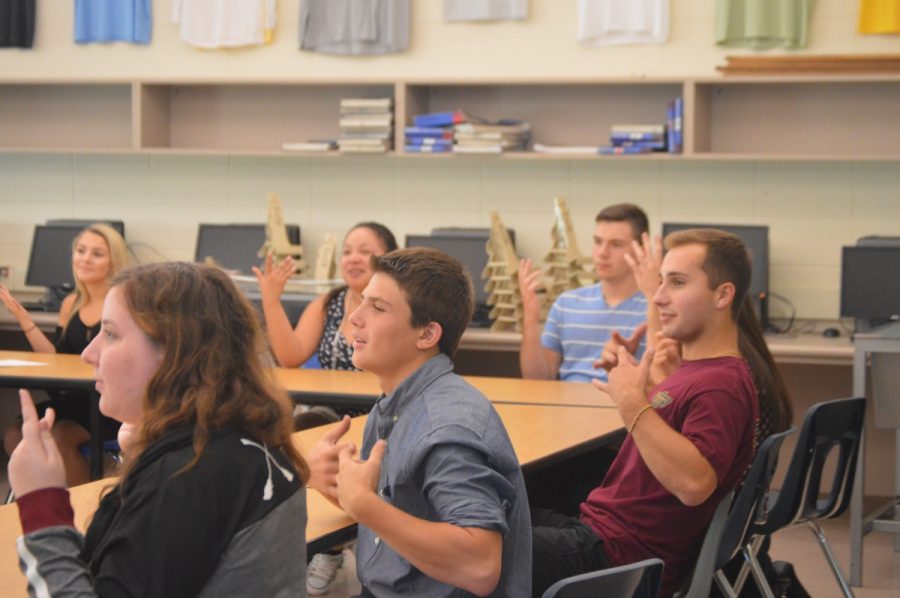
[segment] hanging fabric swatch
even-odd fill
[[[401,52],[408,48],[410,24],[410,0],[302,0],[299,21],[300,49],[328,54],[351,55],[371,55]]]
[[[180,33],[183,41],[194,46],[210,49],[214,48],[269,44],[273,41],[277,15],[276,0],[172,0],[172,21],[180,26]]]
[[[860,0],[858,31],[862,34],[893,34],[900,33],[900,0]]]
[[[0,48],[31,48],[33,44],[35,25],[36,5],[34,0],[0,0]]]
[[[578,18],[577,41],[587,46],[600,46],[634,44],[658,44],[667,42],[669,27],[669,0],[578,0]]]
[[[444,20],[449,22],[460,21],[518,20],[528,19],[528,0],[444,0]]]
[[[147,44],[151,42],[152,22],[152,0],[75,0],[75,42],[80,44],[95,43],[104,43],[120,41],[138,44]]]
[[[715,31],[715,43],[722,46],[762,49],[777,47],[794,49],[806,47],[810,18],[815,0],[716,0]]]

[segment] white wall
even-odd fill
[[[326,232],[341,234],[354,222],[365,219],[381,220],[399,234],[427,232],[434,225],[489,226],[488,212],[495,209],[517,231],[521,254],[540,259],[549,247],[553,195],[565,195],[575,216],[582,251],[587,251],[595,212],[608,203],[633,200],[646,208],[656,231],[663,220],[762,223],[771,226],[772,261],[771,288],[795,302],[801,318],[837,317],[840,247],[865,234],[900,234],[900,167],[895,163],[648,162],[608,161],[603,162],[462,160],[260,158],[184,156],[0,154],[0,265],[13,264],[12,287],[22,288],[33,224],[54,217],[125,219],[128,239],[142,258],[191,259],[198,221],[263,221],[267,191],[281,194],[287,220],[300,223],[309,257]],[[0,80],[175,78],[390,78],[423,76],[489,79],[496,76],[567,77],[711,75],[727,54],[745,53],[713,46],[713,3],[708,0],[673,0],[670,42],[666,45],[586,49],[575,44],[575,0],[532,0],[530,19],[521,23],[443,24],[439,0],[413,0],[412,42],[407,53],[393,56],[356,58],[323,56],[297,51],[298,1],[279,0],[279,25],[274,46],[232,51],[200,51],[182,44],[168,18],[170,1],[156,1],[153,45],[76,46],[72,41],[72,2],[40,1],[35,46],[33,51],[0,50]],[[900,53],[899,36],[860,36],[855,33],[857,3],[846,0],[818,0],[811,26],[809,53]]]

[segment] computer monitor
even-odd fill
[[[900,320],[900,243],[885,243],[883,244],[848,246],[842,248],[840,316],[857,318],[857,329],[861,331],[871,329],[892,321]]]
[[[742,239],[750,254],[752,263],[752,274],[749,294],[753,300],[763,330],[769,329],[768,298],[769,256],[768,227],[760,225],[735,225],[700,223],[663,223],[662,232],[664,237],[673,232],[693,228],[713,228],[734,234]]]
[[[211,224],[201,223],[199,227],[195,252],[195,262],[202,262],[209,256],[226,269],[235,270],[244,275],[252,275],[252,266],[259,266],[263,261],[257,254],[266,241],[265,224]],[[285,225],[289,241],[294,244],[300,244],[300,229],[298,225]]]
[[[488,259],[486,245],[490,235],[490,229],[434,229],[431,235],[407,235],[405,247],[429,247],[437,249],[453,257],[462,263],[471,276],[475,292],[475,312],[473,316],[473,325],[480,326],[490,326],[489,313],[490,309],[487,304],[488,294],[484,289],[486,281],[482,279],[481,275],[487,264]],[[510,236],[514,241],[514,232],[510,230]]]
[[[72,247],[74,240],[87,224],[80,223],[66,224],[55,223],[35,226],[25,282],[30,286],[41,286],[46,288],[45,296],[40,302],[25,304],[26,309],[57,311],[63,298],[74,290],[75,286],[72,268]]]
[[[80,226],[82,229],[96,223],[100,223],[108,225],[115,229],[124,240],[125,236],[125,226],[123,221],[119,220],[98,220],[76,219],[50,219],[45,222],[49,226]]]

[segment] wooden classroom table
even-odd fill
[[[504,423],[523,469],[527,473],[620,439],[623,432],[622,423],[615,409],[589,409],[540,405],[495,404],[496,409]],[[309,553],[315,553],[355,536],[355,522],[311,488],[307,493],[308,520],[307,541]],[[0,506],[0,579],[4,580],[4,596],[14,598],[27,596],[25,580],[19,569],[15,541],[21,534],[17,507],[13,505]],[[84,531],[89,518],[96,508],[102,489],[115,481],[110,478],[71,488],[76,527]],[[295,443],[304,455],[336,423],[295,433],[294,438]],[[366,415],[353,419],[350,430],[345,438],[360,446]]]
[[[91,435],[89,457],[91,479],[99,479],[102,475],[101,439],[100,432],[99,395],[95,389],[93,367],[81,360],[80,355],[40,353],[24,351],[0,351],[0,360],[16,360],[27,361],[43,365],[17,366],[0,366],[0,387],[57,390],[79,390],[88,392],[90,396],[90,410],[89,431]]]
[[[275,368],[276,378],[296,401],[307,404],[335,405],[370,408],[381,393],[377,378],[369,373],[349,371],[291,368]],[[519,378],[505,378],[481,376],[463,376],[467,381],[479,390],[493,403],[581,407],[615,407],[608,395],[597,390],[590,384],[540,380],[526,380]]]

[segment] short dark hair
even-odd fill
[[[612,204],[604,208],[598,213],[595,219],[596,223],[608,221],[615,222],[627,222],[632,228],[635,240],[640,240],[643,233],[649,233],[649,223],[647,215],[639,206],[628,203]]]
[[[461,263],[452,257],[436,249],[417,247],[397,250],[384,255],[370,257],[373,273],[382,273],[391,277],[398,285],[405,295],[411,310],[411,326],[415,329],[436,321],[442,327],[442,335],[439,341],[440,351],[450,357],[455,354],[460,338],[471,320],[474,309],[474,288],[471,280]]]

